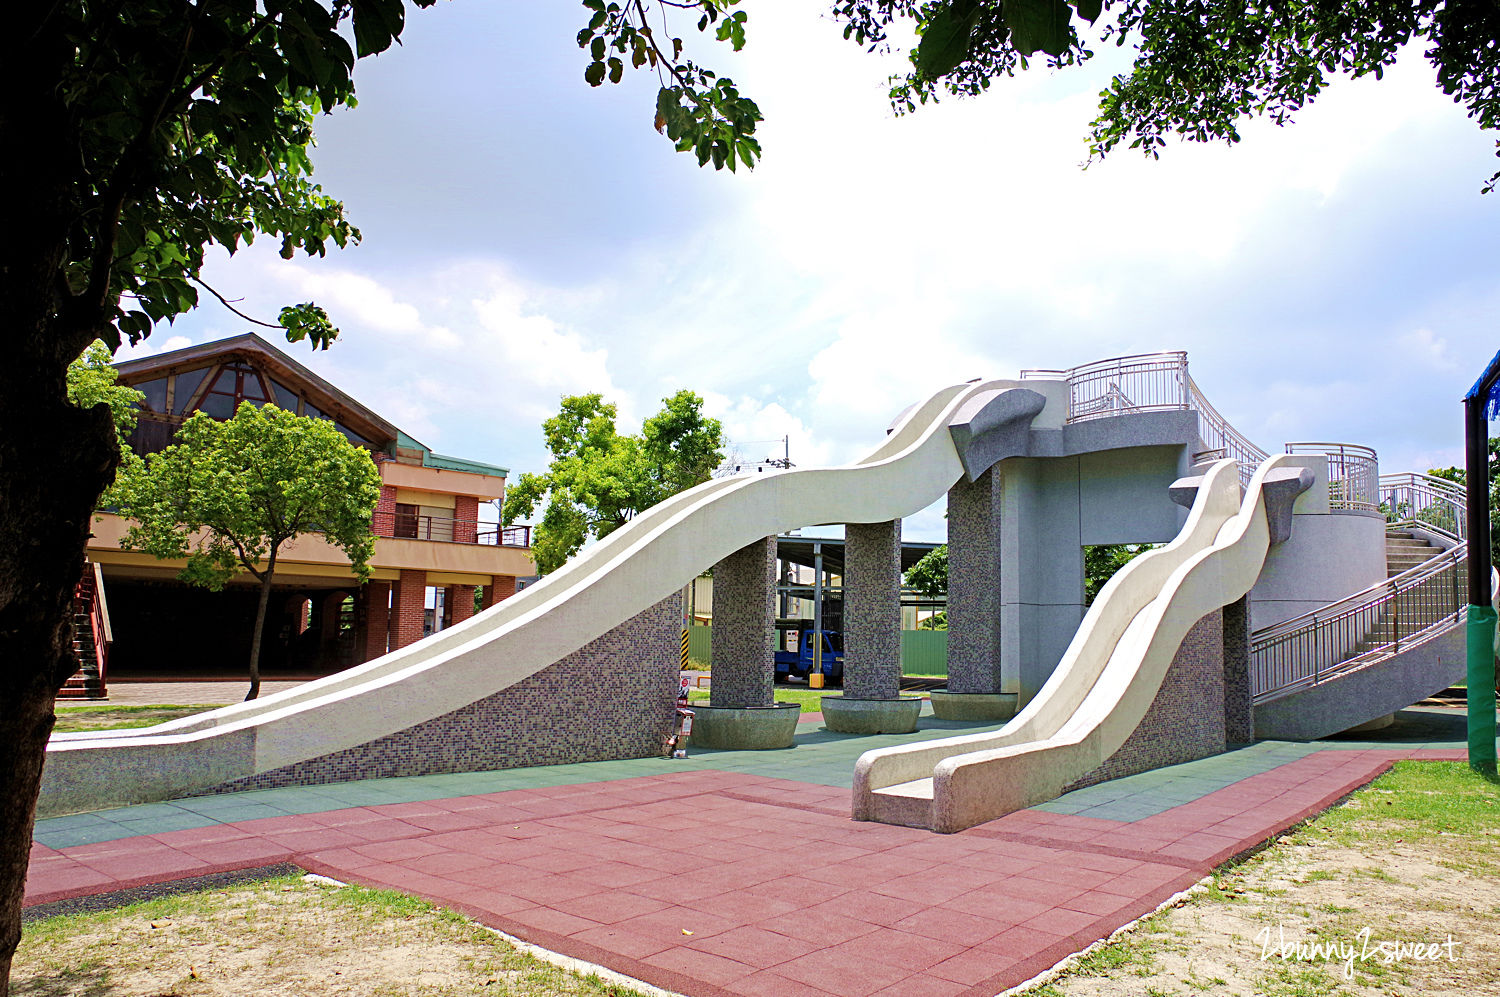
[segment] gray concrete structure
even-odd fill
[[[843,587],[844,695],[852,699],[886,700],[898,698],[901,672],[900,563],[900,520],[871,524],[851,523],[845,527],[846,547],[845,573]]]
[[[1001,462],[1000,547],[1004,573],[1001,583],[1001,684],[993,691],[1014,693],[1021,708],[1036,694],[1061,659],[1085,613],[1082,547],[1104,544],[1169,542],[1176,536],[1187,514],[1170,499],[1169,486],[1189,471],[1193,455],[1201,449],[1195,412],[1166,411],[1135,414],[1072,424],[1060,430],[1032,430],[1028,455]]]
[[[1255,736],[1265,739],[1313,740],[1337,733],[1410,706],[1462,679],[1466,673],[1465,649],[1466,629],[1460,625],[1389,658],[1337,675],[1311,687],[1254,707]]]
[[[1290,537],[1271,548],[1261,574],[1249,597],[1251,630],[1260,630],[1327,605],[1380,581],[1387,576],[1384,515],[1332,508],[1329,501],[1328,460],[1322,455],[1295,455],[1288,460],[1312,471],[1313,485],[1298,496],[1292,506]]]
[[[771,536],[747,545],[714,565],[712,656],[714,664],[710,701],[712,707],[766,707],[773,703],[775,632],[776,538]]]

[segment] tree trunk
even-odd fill
[[[250,685],[244,701],[255,700],[258,696],[260,685],[259,663],[262,645],[262,636],[270,598],[277,555],[279,548],[279,543],[272,546],[265,571],[261,578],[261,585],[256,616],[252,636],[249,665]]]
[[[53,703],[57,691],[78,666],[72,647],[72,606],[95,502],[118,462],[113,430],[105,405],[86,412],[65,402],[64,362],[49,369],[32,340],[9,336],[15,350],[0,367],[0,997],[8,994],[10,966],[21,931],[21,910],[46,747],[54,722]]]

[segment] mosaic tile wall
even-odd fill
[[[1246,744],[1254,741],[1254,712],[1252,700],[1248,596],[1223,607],[1224,699],[1224,721],[1226,742],[1233,744]]]
[[[681,625],[681,595],[676,593],[556,663],[506,689],[460,709],[362,745],[216,786],[202,795],[298,785],[312,785],[360,779],[411,776],[659,755],[663,736],[675,722]]]
[[[900,562],[900,519],[890,522],[870,524],[846,524],[845,531],[844,619],[845,669],[843,693],[847,699],[897,699],[901,673]]]
[[[1002,691],[1000,613],[1001,558],[999,529],[1001,486],[998,474],[993,468],[972,484],[964,477],[948,492],[948,534],[949,562],[947,671],[949,692],[994,694]]]
[[[1166,673],[1161,686],[1144,719],[1123,745],[1100,766],[1067,787],[1067,791],[1152,769],[1205,757],[1225,751],[1224,688],[1223,609],[1208,614],[1190,629]]]
[[[714,566],[712,645],[713,678],[710,688],[710,705],[714,707],[769,706],[773,701],[773,677],[775,642],[776,537],[769,537],[745,546]]]

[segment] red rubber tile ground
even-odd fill
[[[1152,909],[1217,866],[1332,804],[1401,758],[1463,759],[1463,751],[1391,750],[1318,752],[1151,817],[1129,823],[1029,810],[950,836],[849,820],[849,790],[740,774],[706,771],[272,818],[33,853],[27,903],[35,904],[283,861],[335,878],[417,894],[549,949],[584,959],[693,997],[773,995],[777,997],[987,997],[1029,978]]]

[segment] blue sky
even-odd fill
[[[298,357],[437,450],[532,471],[546,464],[539,426],[563,394],[602,390],[634,425],[680,386],[699,391],[736,441],[790,437],[798,465],[848,461],[875,443],[893,414],[938,385],[1154,350],[1187,349],[1195,381],[1226,417],[1267,451],[1293,439],[1374,445],[1384,471],[1414,470],[1461,461],[1460,396],[1500,345],[1499,196],[1477,193],[1495,166],[1494,143],[1433,87],[1431,68],[1414,52],[1382,80],[1338,81],[1288,129],[1252,123],[1238,147],[1172,145],[1157,163],[1122,152],[1084,171],[1084,135],[1098,92],[1122,63],[1113,48],[1082,70],[1032,70],[971,101],[950,100],[897,119],[885,102],[883,80],[902,63],[862,53],[812,8],[748,2],[750,43],[738,56],[695,35],[699,58],[732,76],[762,108],[765,161],[753,174],[702,171],[652,130],[655,78],[639,72],[618,87],[588,88],[574,36],[586,17],[570,3],[514,5],[460,0],[410,14],[404,45],[358,67],[359,108],[319,119],[316,179],[346,203],[366,242],[323,260],[280,261],[269,244],[211,264],[205,276],[250,313],[272,317],[282,304],[312,299],[330,310],[344,337],[329,353]],[[246,323],[209,304],[131,352],[141,354],[240,333]],[[940,538],[942,515],[932,510],[908,521],[907,537]]]

